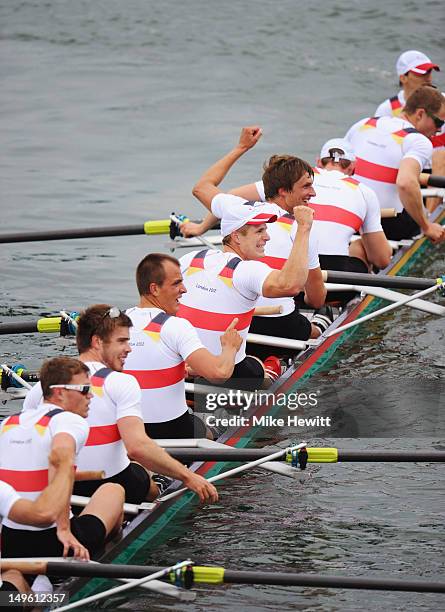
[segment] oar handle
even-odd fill
[[[105,471],[100,471],[87,470],[83,471],[76,471],[75,474],[75,481],[101,480],[105,478]]]
[[[397,212],[395,208],[382,208],[381,211],[381,218],[392,218],[397,216]]]
[[[419,176],[419,182],[422,187],[430,186],[442,188],[445,188],[445,176],[435,175],[430,174],[426,173],[421,173]]]

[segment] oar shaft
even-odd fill
[[[194,566],[192,569],[194,580],[198,583],[262,584],[288,586],[302,586],[332,588],[381,590],[416,592],[428,592],[445,593],[445,582],[429,581],[414,579],[400,579],[335,576],[325,576],[284,572],[242,571],[202,566]],[[132,565],[84,563],[72,561],[66,562],[22,562],[9,559],[2,562],[2,571],[15,568],[25,573],[44,573],[52,575],[80,577],[123,578],[137,579],[162,570],[162,566],[144,566]]]
[[[4,234],[0,234],[0,243],[8,243],[46,241],[68,239],[75,239],[99,237],[138,235],[145,234],[150,235],[169,234],[170,220],[166,220],[160,220],[148,221],[143,224],[105,227],[87,228],[79,228],[63,230],[53,230],[37,232],[20,232]]]
[[[308,463],[347,462],[368,462],[372,463],[381,462],[445,462],[445,451],[359,451],[353,451],[338,449],[314,448],[308,447]],[[178,448],[170,448],[166,447],[165,450],[176,459],[182,462],[199,461],[214,461],[237,462],[252,461],[269,456],[271,449],[234,449]],[[273,459],[273,461],[284,461],[284,456]]]
[[[422,290],[433,286],[437,284],[437,280],[412,277],[401,277],[377,274],[357,273],[338,271],[332,271],[328,270],[323,272],[323,277],[325,281],[336,283],[344,283],[391,288],[410,289],[417,289]]]

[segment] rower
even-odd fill
[[[186,404],[184,379],[186,368],[195,375],[221,383],[230,378],[233,372],[236,354],[242,343],[242,338],[234,328],[236,320],[230,320],[220,338],[218,354],[214,354],[205,348],[196,331],[189,321],[175,316],[179,308],[179,299],[186,292],[178,260],[166,254],[152,253],[143,258],[136,269],[136,281],[140,297],[139,305],[126,311],[134,326],[130,330],[131,353],[126,358],[125,371],[135,377],[142,390],[142,413],[147,434],[155,438],[203,438],[212,436],[202,421],[190,412]]]
[[[0,431],[0,466],[2,479],[15,488],[19,494],[29,500],[35,500],[53,477],[53,471],[48,461],[48,453],[60,449],[68,455],[71,463],[79,466],[78,453],[87,441],[89,428],[86,418],[92,393],[89,372],[86,365],[80,361],[67,357],[56,357],[44,363],[40,373],[40,383],[43,394],[43,401],[37,409],[8,417],[3,421]],[[2,532],[2,554],[7,557],[30,557],[44,554],[48,556],[66,556],[72,549],[74,556],[86,559],[102,548],[107,536],[121,526],[124,495],[122,487],[116,484],[105,484],[98,489],[80,515],[70,519],[70,509],[67,495],[62,511],[58,513],[55,521],[48,527],[18,524],[15,516],[4,518]]]
[[[206,171],[194,187],[193,193],[217,218],[221,218],[221,233],[223,237],[223,252],[206,250],[191,252],[180,259],[187,293],[182,296],[178,316],[188,319],[197,329],[204,344],[214,353],[218,351],[219,338],[229,320],[235,316],[238,320],[237,327],[243,338],[243,344],[238,352],[233,376],[238,386],[257,389],[264,376],[264,368],[259,360],[246,354],[246,338],[255,307],[262,296],[266,298],[290,297],[291,304],[290,311],[294,310],[292,296],[304,288],[308,277],[308,263],[309,237],[312,224],[313,212],[306,206],[301,206],[303,191],[308,199],[313,194],[311,168],[304,162],[296,158],[282,165],[282,171],[287,174],[288,186],[284,197],[293,212],[292,217],[276,205],[248,202],[241,198],[223,193],[217,187],[234,163],[248,150],[254,146],[261,136],[261,129],[255,126],[243,128],[238,145]],[[266,224],[273,230],[279,223],[290,228],[296,219],[294,237],[288,258],[280,270],[274,270],[264,262],[254,261],[264,257],[265,247],[269,240]],[[289,337],[289,321],[268,334]],[[320,272],[320,294],[324,302],[325,292]],[[283,230],[283,238],[289,235],[289,231]],[[313,256],[318,267],[316,252]]]
[[[224,211],[234,205],[239,206],[247,200],[256,202],[255,206],[262,212],[272,212],[277,215],[278,222],[269,226],[270,239],[265,246],[265,256],[261,260],[274,269],[281,269],[289,256],[298,229],[292,213],[294,205],[307,205],[310,199],[315,193],[312,185],[314,172],[310,164],[297,157],[284,155],[271,157],[265,166],[263,178],[267,183],[267,202],[258,202],[259,196],[255,184],[246,185],[227,194],[222,194],[216,188],[230,169],[231,165],[247,150],[253,146],[262,134],[252,131],[260,128],[244,128],[238,146],[206,173],[194,189],[194,194],[209,209],[208,198],[203,200],[201,182],[212,179],[215,198],[211,203],[212,213],[200,225],[188,223],[181,225],[181,231],[186,235],[198,234],[212,226],[222,215]],[[250,331],[259,334],[305,340],[318,337],[332,321],[330,312],[323,306],[326,296],[326,290],[323,283],[318,256],[318,245],[316,237],[311,230],[309,241],[307,278],[304,285],[306,303],[319,310],[312,319],[312,323],[296,309],[295,303],[292,297],[270,299],[261,297],[258,301],[258,306],[273,307],[276,313],[253,317]],[[269,351],[264,347],[257,346],[254,350],[259,357],[266,358]]]
[[[314,209],[314,226],[317,231],[319,246],[319,259],[323,269],[365,273],[369,271],[369,263],[381,269],[386,267],[390,261],[392,250],[382,229],[379,203],[376,195],[370,188],[352,177],[355,167],[355,156],[349,143],[345,139],[335,138],[327,141],[322,147],[314,173],[314,186],[316,193],[309,201],[309,206]],[[253,184],[241,186],[231,192],[266,202],[264,179]],[[329,301],[345,303],[355,296],[354,292],[329,293]],[[351,238],[356,231],[361,231],[361,239],[350,244]],[[269,178],[265,176],[266,183]]]
[[[202,501],[213,501],[217,499],[216,489],[202,477],[192,472],[172,457],[146,435],[141,412],[141,391],[137,381],[133,376],[122,372],[125,360],[131,350],[129,343],[129,330],[132,325],[131,319],[117,308],[104,304],[89,306],[79,317],[76,338],[80,358],[91,374],[93,396],[88,417],[90,432],[85,446],[79,454],[77,465],[80,470],[104,470],[106,479],[76,482],[73,489],[76,494],[90,496],[104,483],[119,483],[125,490],[126,502],[137,503],[157,497],[163,486],[170,484],[171,480],[165,480],[162,475],[183,481],[186,486],[197,493]],[[34,409],[41,399],[41,387],[38,382],[28,394],[24,404],[24,410]],[[157,475],[150,477],[149,470],[155,471]]]
[[[430,58],[422,52],[415,50],[410,50],[402,53],[399,57],[396,63],[396,71],[399,81],[400,90],[397,94],[381,103],[377,108],[375,112],[375,117],[399,117],[401,114],[406,101],[413,92],[419,87],[425,85],[432,85],[433,70],[440,71],[439,65],[432,62]],[[439,133],[431,137],[433,147],[432,162],[432,173],[441,176],[445,175],[445,125],[443,125]],[[427,198],[427,208],[431,211],[440,203],[441,198]]]
[[[445,240],[445,229],[440,224],[429,222],[424,208],[419,183],[420,172],[429,162],[432,151],[431,139],[443,125],[445,118],[445,98],[440,92],[430,86],[421,86],[410,95],[399,117],[374,117],[362,119],[351,127],[346,136],[352,146],[356,156],[355,177],[376,191],[381,208],[394,207],[399,214],[396,218],[382,219],[382,225],[388,239],[398,240],[412,237],[421,231],[436,244]]]
[[[72,454],[62,447],[53,449],[48,458],[49,468],[53,474],[52,480],[35,499],[28,499],[21,497],[13,487],[4,480],[9,477],[0,469],[0,527],[4,516],[21,525],[28,525],[36,527],[45,527],[56,521],[59,515],[69,503],[72,490],[74,470],[72,460]],[[29,593],[30,587],[24,576],[18,570],[10,570],[0,573],[0,592],[21,593]]]

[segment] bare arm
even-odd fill
[[[275,270],[268,275],[263,285],[263,297],[276,297],[293,296],[300,292],[305,286],[308,276],[308,256],[309,236],[313,219],[313,210],[306,206],[296,206],[294,209],[294,217],[298,224],[297,230],[291,251],[289,257],[281,270]]]
[[[195,197],[210,211],[213,198],[222,191],[217,188],[234,163],[245,153],[256,144],[261,137],[262,131],[260,127],[256,126],[250,126],[242,129],[240,138],[238,144],[227,154],[208,169],[201,177],[195,185],[192,192]]]
[[[146,469],[183,481],[184,485],[197,493],[202,501],[217,501],[218,495],[214,486],[199,475],[192,472],[185,466],[172,457],[162,448],[146,434],[143,422],[139,417],[131,416],[118,419],[117,423],[120,435],[126,447],[129,457],[139,463]]]
[[[61,505],[61,510],[56,518],[57,534],[58,539],[63,545],[63,556],[67,556],[70,550],[73,550],[74,557],[81,559],[89,560],[89,552],[74,536],[71,531],[70,520],[70,501],[68,497],[67,503]],[[51,451],[61,451],[69,454],[73,463],[74,462],[75,452],[75,442],[73,437],[67,433],[57,433],[54,437],[52,441]],[[49,468],[49,482],[51,483],[56,476],[54,468],[50,463]]]
[[[392,254],[392,249],[383,231],[374,232],[366,233],[362,235],[362,241],[368,261],[381,269],[385,268],[390,262]]]
[[[322,273],[320,268],[316,268],[308,271],[308,277],[304,288],[305,290],[305,302],[315,308],[319,308],[323,306],[326,300],[327,291],[323,281]]]
[[[18,523],[36,526],[47,526],[54,522],[62,511],[69,503],[72,490],[74,470],[73,465],[73,453],[64,448],[59,448],[52,451],[48,459],[54,470],[54,476],[51,482],[34,501],[23,499],[18,500],[11,508],[8,518]]]
[[[419,163],[415,160],[411,158],[402,159],[398,173],[396,182],[400,199],[405,209],[420,227],[423,233],[435,243],[442,242],[445,238],[445,229],[439,224],[430,222],[427,218],[422,199],[419,183],[420,170],[421,170]]]
[[[260,195],[255,184],[256,183],[250,183],[233,189],[229,191],[230,194],[245,198],[246,200],[253,201],[260,201]]]

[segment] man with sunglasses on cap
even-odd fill
[[[183,481],[185,486],[197,493],[202,501],[217,501],[217,490],[201,476],[193,473],[172,457],[147,436],[141,412],[141,391],[136,378],[123,372],[125,360],[131,351],[129,342],[132,320],[117,308],[104,304],[89,306],[79,317],[76,338],[80,361],[84,363],[90,373],[93,395],[88,416],[90,430],[87,442],[79,454],[77,465],[80,470],[104,470],[106,479],[76,482],[74,488],[76,494],[90,496],[103,482],[118,483],[125,489],[125,501],[133,503],[156,499],[160,491],[156,480],[157,476],[151,477],[149,471]],[[41,388],[38,382],[28,394],[24,403],[24,411],[34,409],[41,400]],[[162,477],[158,479],[161,486],[164,482]]]
[[[396,64],[396,70],[399,80],[399,84],[402,88],[397,94],[381,103],[377,108],[375,112],[376,117],[388,116],[391,117],[399,117],[408,98],[417,88],[426,85],[432,85],[432,81],[433,71],[440,71],[439,65],[432,62],[430,58],[422,52],[415,50],[410,50],[402,53],[399,57]],[[433,144],[433,152],[431,165],[432,173],[442,176],[445,174],[445,125],[442,125],[440,132],[432,136],[431,140]],[[431,211],[441,202],[441,198],[427,198],[427,208]]]
[[[88,367],[81,361],[67,357],[57,357],[43,363],[40,374],[40,387],[43,394],[43,400],[36,409],[11,416],[3,421],[0,432],[0,464],[2,478],[15,488],[19,494],[29,500],[35,500],[54,476],[54,469],[47,459],[50,452],[62,450],[69,454],[71,464],[79,466],[79,453],[86,443],[90,431],[86,419],[92,394]],[[78,517],[70,517],[69,496],[62,511],[52,525],[46,526],[22,525],[16,521],[14,516],[4,519],[2,531],[2,554],[6,557],[32,557],[44,554],[48,556],[66,556],[72,549],[74,556],[85,559],[102,548],[107,536],[120,527],[122,521],[124,490],[117,484],[105,484],[98,489]]]
[[[246,338],[255,309],[261,298],[290,298],[291,303],[288,313],[294,312],[293,296],[304,288],[308,278],[309,257],[308,252],[313,213],[307,206],[302,206],[301,193],[306,193],[308,198],[312,195],[312,170],[304,161],[297,158],[286,160],[283,171],[289,178],[286,196],[292,216],[275,204],[266,205],[223,193],[217,187],[234,163],[260,139],[262,131],[258,126],[250,126],[243,129],[237,146],[205,172],[194,187],[193,193],[217,218],[221,218],[221,233],[223,237],[223,252],[208,250],[196,251],[183,256],[180,260],[187,292],[182,296],[178,316],[188,319],[196,328],[204,345],[215,354],[217,350],[219,339],[230,317],[238,317],[237,328],[243,338],[243,343],[236,357],[236,364],[232,378],[234,386],[242,386],[246,388],[260,388],[264,377],[264,367],[256,357],[246,356]],[[293,231],[293,240],[288,257],[280,269],[274,269],[262,261],[269,238],[269,232],[279,224],[284,225],[283,240]],[[289,320],[287,324],[272,335],[289,337]],[[320,271],[321,298],[324,302],[325,292]],[[319,267],[315,249],[315,266],[311,262],[311,268]]]
[[[439,243],[445,240],[445,229],[439,224],[429,221],[422,199],[419,183],[419,177],[423,168],[428,165],[432,152],[431,139],[442,125],[445,119],[445,98],[439,91],[429,86],[421,86],[409,96],[399,117],[374,117],[362,119],[351,127],[345,138],[350,142],[356,156],[355,177],[370,187],[376,192],[381,208],[390,208],[395,207],[398,214],[397,218],[383,219],[382,225],[388,239],[399,240],[412,237],[421,231],[434,243]]]

